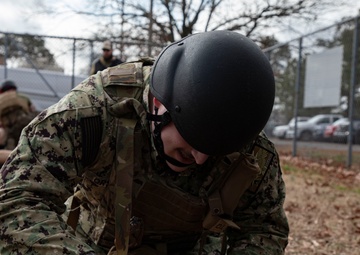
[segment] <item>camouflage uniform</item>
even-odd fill
[[[4,130],[6,139],[5,144],[0,145],[5,149],[11,150],[14,149],[18,142],[20,135],[22,129],[39,113],[35,111],[29,98],[19,93],[15,90],[3,92],[0,96],[0,114],[1,126]]]
[[[123,243],[129,242],[129,254],[200,254],[220,254],[222,248],[228,254],[282,254],[287,244],[288,224],[283,208],[285,192],[278,156],[272,143],[262,134],[242,152],[257,151],[256,156],[261,169],[239,199],[232,219],[240,228],[227,228],[225,237],[202,229],[201,221],[205,218],[210,195],[216,193],[219,180],[227,173],[230,157],[211,157],[204,165],[191,167],[182,173],[175,173],[158,157],[153,145],[146,116],[148,95],[148,84],[152,60],[144,62],[128,63],[102,71],[82,82],[60,101],[38,115],[23,131],[19,144],[1,170],[0,188],[0,254],[107,254],[114,245],[114,236],[120,236]],[[79,212],[75,232],[66,222],[68,212],[65,203],[74,211]],[[118,224],[118,214],[126,215],[126,208],[133,208],[129,227]],[[71,200],[79,201],[74,208]],[[131,186],[126,180],[133,180]],[[133,196],[127,194],[130,188]],[[117,207],[118,203],[126,206]]]

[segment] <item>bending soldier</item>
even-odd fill
[[[35,108],[29,98],[22,94],[17,92],[17,87],[14,81],[10,80],[6,80],[1,84],[0,93],[0,149],[5,149],[10,150],[14,149],[18,141],[22,129],[39,113],[35,111]]]
[[[109,68],[86,79],[55,105],[42,112],[24,129],[18,146],[11,154],[1,170],[0,209],[0,254],[6,254],[148,254],[283,254],[288,240],[288,225],[283,206],[285,190],[277,153],[273,145],[262,132],[272,110],[275,92],[273,74],[268,60],[255,43],[238,33],[227,31],[213,31],[189,36],[166,47],[155,61],[148,59],[126,63]]]

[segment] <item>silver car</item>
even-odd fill
[[[297,126],[297,133],[296,138],[305,141],[309,141],[314,139],[314,131],[319,129],[319,127],[326,126],[330,124],[343,117],[343,116],[336,114],[320,114],[314,116],[308,120],[303,122],[299,122]],[[289,125],[289,128],[286,133],[286,138],[292,139],[295,135],[295,131],[294,126],[296,125],[292,124],[294,125]]]
[[[292,118],[288,124],[286,125],[282,125],[276,126],[273,130],[272,135],[277,138],[282,139],[286,138],[286,134],[288,130],[290,125],[294,125],[295,123],[295,118]],[[301,122],[307,121],[311,117],[299,116],[297,118],[298,123]]]

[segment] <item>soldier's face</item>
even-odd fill
[[[103,49],[103,57],[106,59],[111,57],[112,55],[112,50],[107,49]]]
[[[161,133],[161,137],[163,142],[164,148],[164,153],[169,156],[185,164],[191,164],[195,163],[201,165],[207,160],[209,156],[200,152],[196,150],[187,143],[182,137],[175,126],[173,122],[171,122],[162,129]],[[154,105],[159,109],[158,114],[160,115],[166,112],[166,108],[154,97]],[[187,169],[185,167],[181,167],[173,165],[167,161],[168,166],[173,170],[177,172],[181,172]]]

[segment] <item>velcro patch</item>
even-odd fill
[[[133,63],[129,63],[110,68],[108,69],[109,73],[108,74],[110,84],[119,83],[128,84],[132,84],[137,83],[138,76],[139,70],[141,71],[141,69],[140,69],[138,70],[137,66]],[[139,68],[140,66],[141,68],[141,62],[140,64]]]

